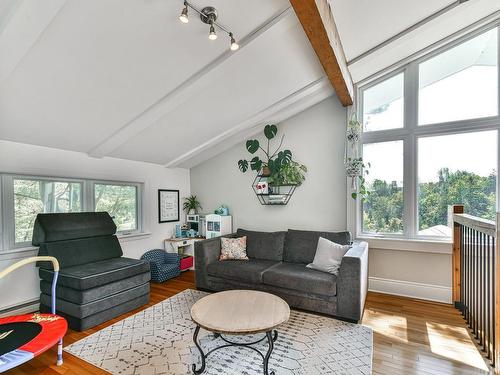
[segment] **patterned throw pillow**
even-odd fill
[[[246,249],[246,242],[247,236],[236,238],[227,238],[221,237],[221,253],[218,261],[231,260],[250,260],[247,256]]]

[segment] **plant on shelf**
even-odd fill
[[[187,212],[189,214],[194,214],[198,211],[197,210],[202,208],[201,203],[197,200],[197,196],[193,195],[190,196],[185,198],[184,199],[183,206],[183,210]]]
[[[265,125],[264,134],[267,141],[266,150],[262,147],[257,139],[251,139],[246,141],[246,148],[249,153],[253,155],[258,151],[261,150],[265,157],[262,158],[256,155],[249,161],[242,159],[238,161],[238,166],[241,172],[245,173],[248,169],[249,165],[251,170],[258,172],[256,173],[262,172],[262,176],[269,176],[278,171],[283,166],[291,162],[292,160],[292,152],[287,149],[280,152],[284,139],[284,135],[282,136],[279,144],[275,151],[271,153],[271,140],[275,138],[278,131],[277,126],[273,124]]]
[[[271,174],[267,180],[269,186],[274,186],[293,185],[300,186],[305,179],[305,173],[308,171],[306,166],[292,160],[286,164],[282,165],[276,172]]]

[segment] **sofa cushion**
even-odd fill
[[[207,271],[208,275],[225,279],[233,280],[237,280],[250,283],[262,283],[262,272],[280,263],[278,262],[267,260],[249,259],[251,260],[229,260],[212,263],[207,266]]]
[[[95,301],[84,304],[77,304],[56,298],[56,310],[77,318],[83,318],[112,308],[144,295],[148,295],[150,290],[149,282],[130,289],[126,290],[120,292]],[[51,296],[43,293],[40,296],[40,303],[46,306],[51,306]]]
[[[63,286],[57,284],[56,293],[57,298],[60,299],[78,304],[86,304],[109,296],[144,284],[149,282],[151,278],[151,272],[146,272],[141,274],[140,274],[93,288],[85,290],[78,290]],[[51,282],[42,280],[40,282],[40,289],[43,294],[51,295]]]
[[[43,243],[100,236],[110,236],[116,233],[116,225],[108,212],[81,212],[79,213],[48,213],[38,214],[34,224],[34,229],[32,239],[32,246],[38,246]]]
[[[313,262],[319,238],[322,237],[336,243],[343,245],[348,245],[351,241],[351,236],[349,232],[329,232],[313,231],[293,230],[289,229],[286,236],[284,251],[284,262],[301,263],[307,264]]]
[[[336,296],[337,277],[331,274],[314,270],[306,267],[304,264],[284,262],[265,271],[262,276],[263,283],[267,285],[292,290],[297,290],[308,293],[329,296]]]
[[[61,268],[58,279],[58,285],[80,290],[84,290],[100,286],[119,280],[125,279],[135,275],[150,271],[150,266],[148,261],[127,258],[121,257],[85,264],[65,268]],[[48,281],[52,281],[53,271],[40,268],[39,273],[41,279]]]
[[[64,268],[108,259],[121,257],[123,254],[117,236],[104,236],[71,240],[57,242],[41,243],[38,255],[43,256],[47,255],[55,257],[59,261],[60,268]],[[52,269],[52,263],[48,262],[38,262],[39,268]]]
[[[250,231],[242,229],[238,229],[237,232],[238,236],[247,236],[247,254],[249,258],[268,260],[281,261],[283,260],[283,254],[286,232],[270,232]]]

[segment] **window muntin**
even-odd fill
[[[419,64],[419,87],[418,124],[423,125],[488,117],[498,115],[498,30],[495,28],[431,58]]]
[[[402,128],[404,124],[404,73],[399,73],[363,91],[363,121],[364,131],[377,131],[398,128]]]
[[[418,140],[418,234],[425,237],[442,236],[451,237],[452,233],[447,224],[448,206],[454,204],[464,204],[465,213],[484,218],[494,220],[496,208],[497,130],[480,132],[423,137]]]
[[[363,147],[363,157],[365,161],[371,163],[370,173],[366,178],[366,184],[370,194],[368,198],[363,202],[362,207],[363,215],[362,228],[363,232],[368,233],[402,234],[404,229],[403,222],[403,140],[365,144]]]
[[[441,154],[447,152],[446,138],[437,138],[433,146],[425,147],[424,139],[459,134],[464,134],[465,138],[484,131],[488,140],[472,146],[479,150],[474,155],[467,152],[468,145],[456,146],[458,156],[468,155],[478,164],[485,163],[490,171],[492,159],[495,172],[490,175],[473,168],[465,172],[477,174],[483,183],[495,184],[485,189],[486,200],[483,195],[481,201],[472,203],[464,196],[465,209],[476,216],[491,217],[492,210],[497,211],[499,205],[497,193],[500,188],[496,183],[495,175],[500,165],[499,159],[480,154],[486,149],[491,150],[490,142],[495,142],[494,151],[497,156],[498,150],[497,138],[500,127],[500,102],[498,98],[499,74],[498,58],[495,53],[488,52],[492,49],[498,53],[499,48],[498,25],[494,28],[476,35],[491,37],[489,48],[483,48],[482,61],[494,61],[494,71],[487,86],[493,94],[486,100],[482,110],[475,111],[474,118],[456,120],[444,117],[436,121],[445,121],[445,123],[433,123],[423,124],[419,123],[419,84],[419,67],[434,58],[442,55],[460,45],[441,48],[445,52],[433,53],[433,57],[425,58],[408,63],[404,68],[404,103],[403,110],[404,126],[396,132],[392,130],[366,131],[363,137],[364,147],[373,143],[382,143],[399,139],[404,140],[404,192],[403,196],[404,206],[403,235],[392,236],[379,233],[387,237],[399,237],[413,239],[423,239],[430,238],[449,239],[449,231],[444,230],[435,237],[425,230],[444,222],[442,208],[436,209],[439,218],[429,223],[429,219],[423,220],[418,214],[429,215],[434,213],[428,208],[419,213],[421,206],[419,200],[424,198],[424,186],[419,185],[419,169],[426,168],[430,174],[437,174],[439,169],[419,163],[424,147],[430,160],[440,161]],[[377,233],[364,225],[363,209],[366,204],[358,202],[357,226],[359,235],[369,235]],[[364,114],[364,91],[377,85],[370,84],[366,89],[361,86],[358,90],[359,118]],[[370,160],[364,155],[364,162],[371,162],[370,175],[377,161]],[[475,92],[484,97],[482,88],[474,87]],[[464,38],[463,45],[477,38],[469,39]],[[461,90],[468,85],[468,81],[464,80]],[[394,73],[388,73],[387,79],[394,77]],[[439,111],[439,101],[436,106],[433,111]],[[385,82],[383,76],[378,82]],[[473,182],[479,178],[473,176]],[[474,189],[481,191],[476,185]],[[472,205],[478,206],[473,210]],[[448,77],[442,77],[442,81]]]
[[[94,183],[94,205],[95,211],[106,211],[112,216],[117,228],[117,232],[128,232],[138,230],[138,189],[137,185],[116,184],[108,183]]]
[[[82,211],[82,182],[67,182],[54,180],[14,178],[13,183],[14,207],[14,243],[19,244],[31,242],[34,222],[38,213],[53,213],[76,212]]]

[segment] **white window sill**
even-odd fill
[[[418,252],[444,254],[452,254],[452,241],[449,239],[437,240],[439,239],[413,239],[372,237],[364,235],[366,236],[359,236],[355,239],[368,242],[370,249],[391,250]]]
[[[143,238],[148,237],[152,235],[152,232],[140,232],[140,233],[120,234],[117,235],[117,236],[120,241],[121,242],[125,242],[134,240],[138,240]]]
[[[33,256],[37,255],[38,251],[38,247],[31,246],[22,247],[18,248],[4,250],[0,251],[0,260],[6,260],[13,259],[24,258],[28,256]],[[143,238],[151,236],[152,232],[143,232],[139,233],[123,234],[117,236],[120,242],[125,242],[134,240],[138,240]]]

